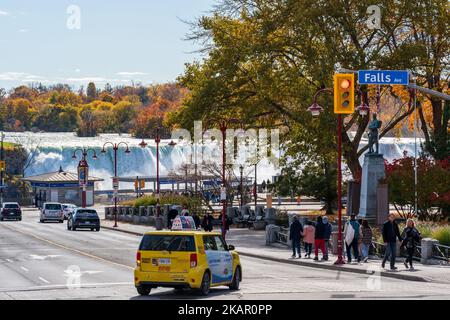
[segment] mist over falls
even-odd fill
[[[26,132],[22,133],[6,132],[4,141],[20,144],[26,149],[37,151],[29,153],[35,157],[30,161],[31,165],[24,170],[27,177],[45,173],[58,171],[60,167],[69,172],[76,172],[78,163],[82,152],[77,152],[77,160],[71,159],[76,148],[93,148],[96,152],[99,160],[92,160],[92,152],[89,152],[88,160],[90,168],[89,175],[105,179],[96,186],[100,190],[112,190],[111,178],[114,174],[114,155],[111,145],[106,146],[107,154],[101,154],[102,146],[108,141],[113,143],[126,142],[130,146],[131,154],[125,154],[125,146],[121,145],[118,155],[118,176],[156,176],[156,146],[153,140],[147,139],[148,147],[144,149],[139,146],[140,139],[133,138],[129,135],[103,134],[93,138],[80,138],[71,133],[36,133]],[[180,174],[180,167],[184,164],[190,162],[192,148],[185,144],[179,144],[174,147],[168,146],[169,140],[163,140],[160,145],[160,174],[165,175],[172,171]],[[383,138],[380,142],[380,151],[387,160],[391,161],[402,157],[405,151],[410,155],[414,155],[414,138]],[[280,170],[264,159],[258,166],[258,182],[269,179],[278,174]],[[212,160],[219,164],[220,155],[215,154],[211,148],[215,148],[215,146],[204,146],[204,151],[212,153]],[[254,178],[254,166],[249,166],[244,173],[247,177]],[[121,183],[120,188],[127,189],[133,189],[133,184]],[[239,175],[239,169],[236,169],[236,175]],[[151,189],[154,185],[147,185]],[[363,146],[368,141],[363,141]],[[359,161],[363,162],[363,156]]]

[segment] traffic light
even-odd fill
[[[354,74],[335,74],[334,79],[334,108],[336,114],[353,114],[355,110],[355,78]]]
[[[145,187],[145,180],[140,180],[140,188],[142,191]]]
[[[4,161],[0,161],[0,171],[6,171],[6,162]]]
[[[135,191],[138,191],[139,189],[139,180],[137,179],[134,181],[134,185]]]

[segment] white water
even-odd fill
[[[71,133],[17,133],[7,132],[5,136],[5,141],[23,145],[27,149],[32,150],[36,149],[36,156],[30,167],[25,170],[25,176],[32,176],[57,171],[61,165],[65,171],[76,172],[78,161],[72,159],[73,152],[78,148],[92,148],[97,152],[98,160],[91,160],[92,153],[89,154],[90,175],[106,180],[97,185],[99,190],[112,190],[111,178],[113,174],[113,150],[109,144],[106,155],[101,153],[103,145],[108,141],[115,143],[123,141],[129,144],[132,154],[125,154],[123,144],[118,153],[118,176],[155,176],[156,168],[156,148],[153,140],[146,140],[149,145],[146,149],[139,148],[140,139],[133,138],[129,135],[104,134],[94,138],[80,138]],[[163,140],[160,145],[160,174],[164,175],[178,170],[181,165],[186,162],[190,153],[185,146],[179,145],[172,147],[167,145],[169,141]],[[408,138],[383,138],[380,142],[380,151],[387,160],[391,161],[402,157],[405,150],[410,155],[414,155],[414,139]],[[267,161],[262,161],[258,166],[258,182],[269,179],[280,172]],[[245,173],[254,178],[254,167],[250,167]],[[131,184],[121,184],[121,188],[132,188]],[[81,151],[77,153],[79,160]]]

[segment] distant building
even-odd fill
[[[35,200],[35,205],[41,207],[43,203],[50,202],[71,203],[81,207],[82,203],[82,190],[79,185],[78,176],[76,173],[65,172],[60,166],[60,171],[22,178],[22,180],[29,183],[33,190],[33,196]],[[95,182],[103,181],[103,179],[94,177],[89,177],[88,184],[86,191],[86,200],[87,206],[94,206],[94,196]]]

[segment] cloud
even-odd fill
[[[130,77],[135,76],[146,75],[146,73],[140,72],[118,72],[117,75],[125,77]]]
[[[18,32],[22,33],[26,33],[30,31],[27,29],[19,29]]]
[[[78,68],[74,70],[76,74],[77,73],[80,73],[82,71]]]
[[[8,12],[1,10],[0,11],[0,16],[4,16],[9,15],[9,12]]]

